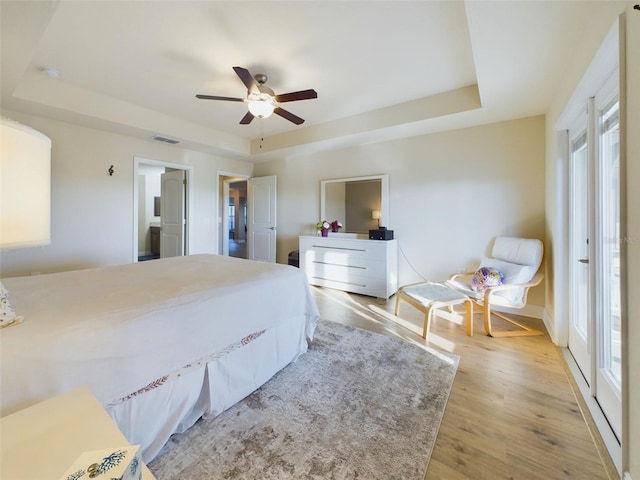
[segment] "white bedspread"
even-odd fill
[[[305,325],[301,332],[311,339],[319,315],[303,272],[289,266],[249,261],[215,255],[194,255],[131,264],[37,276],[2,279],[17,313],[24,316],[23,324],[0,330],[1,364],[0,417],[81,385],[87,385],[103,405],[114,404],[164,376],[171,375],[242,342],[296,319]]]

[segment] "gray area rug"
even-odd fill
[[[405,341],[328,321],[321,320],[308,351],[248,397],[215,418],[202,419],[185,433],[174,435],[149,467],[158,480],[189,479],[342,479],[423,480],[458,364],[458,357],[411,344]]]

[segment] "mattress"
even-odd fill
[[[190,397],[202,394],[202,375],[210,377],[218,368],[216,387],[208,389],[226,398],[219,408],[209,404],[193,409],[203,399],[193,398],[174,423],[177,430],[187,427],[203,412],[224,408],[229,401],[235,401],[306,350],[307,341],[312,338],[319,315],[304,273],[293,267],[213,255],[192,255],[119,266],[97,268],[37,276],[2,279],[16,312],[25,318],[21,324],[0,330],[0,408],[3,416],[85,384],[115,418],[130,407],[126,404],[166,384],[172,388],[189,378],[196,378]],[[243,370],[242,351],[252,351],[249,347],[265,350],[258,364],[262,371],[258,376]],[[124,430],[136,430],[137,418],[130,418],[119,425]],[[227,396],[225,389],[233,389],[236,381],[245,384],[235,393]],[[257,368],[255,362],[245,362],[247,368]],[[248,383],[233,378],[247,376]]]

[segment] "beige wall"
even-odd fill
[[[33,116],[3,111],[4,115],[42,132],[52,139],[52,184],[51,245],[26,249],[3,251],[0,257],[1,277],[24,275],[34,272],[46,273],[95,266],[130,263],[133,257],[134,156],[171,163],[193,166],[193,202],[190,213],[191,228],[190,253],[217,253],[217,176],[218,170],[252,174],[253,163],[224,159],[151,141],[142,140]],[[110,177],[106,171],[111,164],[116,172]]]
[[[255,175],[278,175],[278,261],[285,264],[288,252],[298,248],[298,235],[315,234],[314,224],[319,220],[320,180],[381,174],[389,174],[390,194],[390,214],[385,226],[394,230],[402,251],[400,258],[400,285],[420,280],[414,269],[427,279],[440,280],[463,268],[475,268],[495,235],[516,235],[544,239],[544,118],[540,116],[517,120],[395,141],[315,154],[306,157],[256,164]],[[532,304],[544,306],[544,292],[541,287],[531,295]]]

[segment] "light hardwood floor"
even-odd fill
[[[475,314],[473,338],[466,335],[461,316],[444,312],[436,317],[432,323],[428,342],[421,338],[423,313],[402,302],[398,318],[393,315],[395,296],[388,301],[327,289],[312,287],[322,318],[401,338],[419,345],[454,353],[460,356],[459,366],[426,475],[424,480],[481,480],[485,479],[540,480],[569,479],[612,480],[619,478],[597,435],[592,436],[574,393],[560,352],[547,335],[530,337],[492,338],[484,334],[481,315]],[[543,321],[519,316],[522,322],[544,331]],[[494,329],[499,329],[503,322],[496,318]]]

